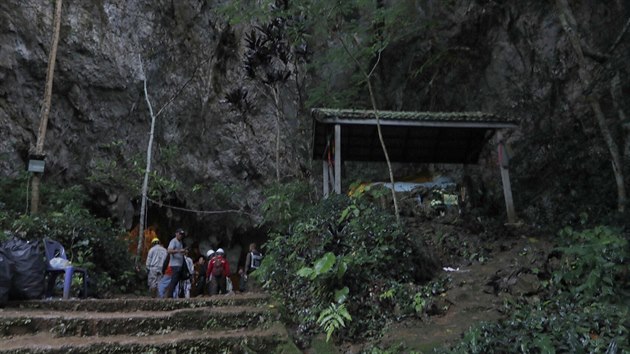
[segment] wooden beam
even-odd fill
[[[497,131],[498,156],[501,175],[503,187],[504,197],[506,205],[507,214],[508,218],[508,223],[512,224],[516,223],[516,216],[514,207],[512,194],[509,173],[509,158],[507,154],[505,148],[505,143],[503,139],[503,135],[501,131]]]
[[[518,128],[518,124],[507,122],[495,122],[445,121],[429,121],[407,120],[380,119],[381,126],[392,126],[415,127],[436,127],[459,128],[486,128],[490,129],[513,128]],[[376,119],[356,119],[334,118],[317,118],[317,122],[324,124],[364,125],[376,125]]]
[[[330,192],[329,189],[330,185],[329,178],[329,171],[328,162],[325,158],[323,161],[322,159],[323,173],[323,198],[327,198]]]
[[[335,149],[334,154],[335,152],[334,168],[335,172],[334,189],[337,194],[341,194],[341,125],[336,123],[335,128]]]

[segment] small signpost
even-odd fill
[[[28,172],[37,173],[43,173],[45,168],[45,156],[43,155],[30,155],[29,158],[28,168]]]

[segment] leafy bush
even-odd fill
[[[630,252],[628,248],[628,241],[616,230],[602,226],[576,233],[571,227],[561,230],[560,235],[568,245],[557,248],[564,256],[560,271],[554,272],[553,281],[558,284],[560,290],[566,289],[570,291],[574,301],[580,302],[584,301],[589,302],[593,299],[612,301],[619,298],[626,289],[623,287],[629,285],[621,280],[616,281],[628,268]]]
[[[49,186],[42,189],[42,206],[38,215],[25,215],[19,201],[26,199],[25,188],[20,188],[24,181],[3,179],[0,183],[4,188],[0,195],[0,224],[5,238],[11,235],[30,240],[38,240],[49,238],[59,241],[65,247],[68,258],[72,262],[89,270],[93,283],[90,290],[100,294],[116,290],[124,292],[132,289],[136,283],[132,257],[129,252],[128,242],[123,236],[124,230],[115,228],[109,219],[95,218],[83,205],[87,198],[81,187],[77,186],[63,189]]]
[[[629,333],[628,329],[630,325],[628,306],[616,305],[595,302],[587,306],[581,306],[561,298],[548,302],[544,302],[535,306],[524,304],[517,305],[510,319],[504,320],[497,323],[483,323],[467,332],[460,344],[453,348],[450,352],[461,353],[552,353],[558,352],[571,353],[613,353],[617,351],[606,351],[610,348],[619,348],[625,350],[630,350]]]
[[[298,334],[308,336],[317,329],[317,322],[327,318],[324,314],[337,313],[338,325],[326,326],[326,331],[347,338],[369,337],[380,334],[386,323],[393,318],[397,305],[402,302],[409,303],[406,307],[412,310],[410,297],[398,298],[406,284],[430,278],[436,267],[395,221],[394,217],[360,198],[352,198],[334,195],[310,207],[302,205],[301,214],[294,219],[287,231],[270,233],[268,242],[264,246],[266,256],[260,269],[255,273],[265,286],[281,298],[287,314],[298,327]],[[341,304],[348,314],[348,318],[339,311]]]
[[[305,211],[311,203],[310,188],[308,184],[300,182],[292,182],[283,184],[275,184],[268,189],[264,191],[265,200],[261,206],[261,209],[265,216],[265,222],[274,224],[276,230],[286,231],[296,220],[304,215]]]
[[[481,353],[530,352],[551,353],[560,352],[583,353],[613,353],[630,351],[630,317],[627,274],[630,252],[627,241],[619,231],[606,227],[598,227],[580,232],[567,228],[559,232],[567,246],[558,247],[556,251],[561,253],[560,265],[551,276],[547,292],[540,301],[532,303],[521,299],[514,304],[508,304],[508,309],[511,313],[510,318],[496,323],[484,323],[472,329],[465,334],[463,341],[451,350],[457,353]]]

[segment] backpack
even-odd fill
[[[225,261],[222,257],[217,257],[216,259],[215,257],[212,273],[212,275],[216,277],[217,276],[223,276],[224,274],[224,270],[223,266]]]
[[[255,251],[257,252],[252,252],[250,253],[251,257],[251,261],[250,268],[254,270],[259,268],[261,264],[263,257],[262,253]]]
[[[170,260],[170,255],[167,254],[167,255],[164,259],[162,267],[162,274],[165,274],[169,264]]]
[[[186,280],[190,279],[190,272],[188,268],[188,266],[186,262],[185,261],[180,270],[180,280]]]

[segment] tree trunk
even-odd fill
[[[391,186],[393,202],[394,203],[395,215],[397,223],[400,223],[400,218],[395,188],[395,181],[393,175],[393,171],[385,143],[382,134],[380,122],[380,118],[378,114],[377,106],[372,86],[371,85],[371,77],[374,70],[378,65],[380,61],[380,50],[378,54],[378,59],[371,71],[369,73],[362,71],[367,83],[371,103],[376,120],[377,130],[382,149],[387,163]],[[351,53],[345,42],[342,38],[339,38],[344,49],[355,62],[360,69],[361,65],[357,58]]]
[[[156,117],[153,112],[152,106],[149,99],[147,87],[147,82],[145,77],[144,84],[144,89],[145,97],[149,110],[151,118],[151,125],[148,145],[147,150],[147,160],[141,194],[141,204],[139,226],[139,230],[136,259],[136,267],[139,267],[139,263],[141,255],[144,238],[144,226],[146,215],[146,210],[149,174],[151,170],[152,154],[152,147],[154,136]]]
[[[393,175],[393,172],[387,149],[384,141],[381,128],[379,115],[378,113],[375,99],[369,76],[366,77],[371,101],[375,116],[377,125],[377,129],[381,145],[386,161],[388,168],[389,175],[392,189],[392,196],[394,205],[396,221],[400,224],[400,218],[397,200],[395,189],[395,183]]]
[[[41,111],[40,122],[35,150],[35,155],[42,156],[47,127],[48,118],[50,110],[53,84],[54,72],[57,51],[59,39],[62,4],[62,0],[57,0],[54,18],[54,29],[47,71],[46,82],[43,107]],[[31,214],[38,214],[39,205],[40,201],[39,196],[39,192],[41,180],[40,174],[35,173],[32,180],[31,195]]]
[[[278,90],[276,86],[272,86],[271,89],[273,97],[276,113],[275,126],[276,124],[276,145],[275,150],[276,178],[276,182],[280,184],[280,122],[282,117],[283,119],[283,114],[281,109],[279,96],[278,94]]]
[[[596,120],[598,124],[611,156],[611,161],[616,183],[618,200],[617,205],[617,209],[620,213],[624,211],[627,198],[626,194],[624,177],[619,148],[613,138],[598,100],[592,94],[587,99],[595,115]],[[578,60],[579,70],[579,75],[584,89],[591,85],[592,79],[586,61],[580,41],[576,32],[576,21],[567,0],[556,0],[556,4],[559,11],[559,16],[561,24],[569,39]]]
[[[148,183],[149,175],[151,171],[152,157],[152,148],[154,137],[155,126],[156,120],[165,110],[184,90],[195,77],[197,72],[201,66],[209,61],[211,57],[208,57],[207,59],[198,64],[190,77],[169,99],[155,114],[149,99],[146,75],[144,72],[144,67],[142,64],[142,59],[140,58],[141,67],[143,78],[145,99],[148,106],[151,119],[151,124],[147,149],[147,160],[141,195],[141,205],[139,225],[139,230],[137,250],[136,261],[136,268],[138,268],[141,255],[144,238],[144,231],[147,205]]]
[[[625,168],[623,172],[626,178],[630,167],[630,122],[628,122],[627,116],[624,111],[619,102],[623,100],[622,95],[620,74],[618,71],[611,81],[610,91],[613,103],[613,106],[617,112],[619,120],[619,124],[621,124],[622,136],[622,140],[621,159],[622,163]]]

